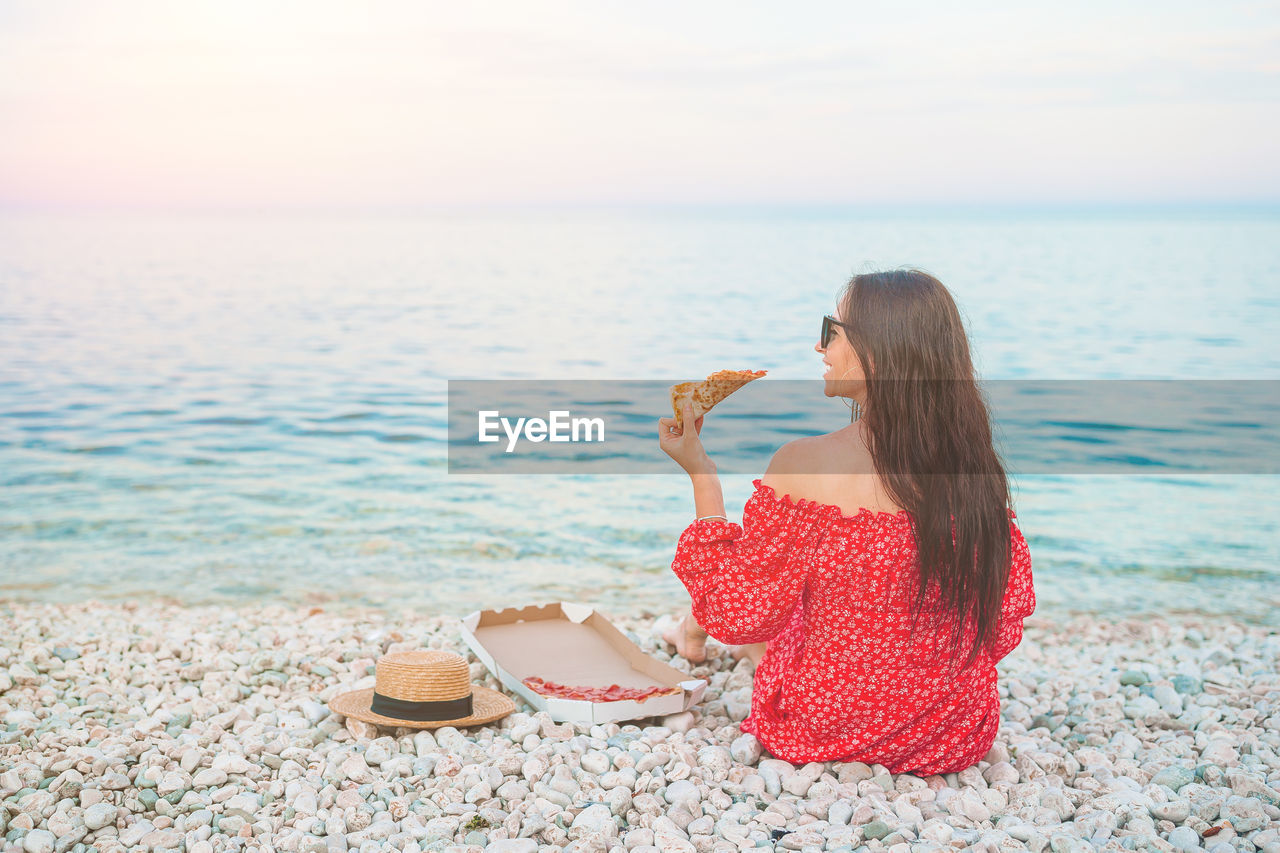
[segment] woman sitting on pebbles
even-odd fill
[[[691,476],[697,518],[679,538],[672,568],[691,594],[692,611],[665,636],[690,662],[704,661],[708,635],[757,661],[750,714],[740,723],[774,756],[791,762],[860,761],[920,775],[957,772],[982,760],[994,742],[1000,718],[995,665],[1021,641],[1023,620],[1035,607],[1029,550],[1012,512],[1006,473],[993,447],[989,412],[975,382],[966,330],[949,291],[934,277],[913,269],[857,275],[847,285],[815,348],[825,359],[824,394],[853,400],[851,425],[825,435],[797,439],[779,448],[745,506],[741,525],[727,521],[717,470],[699,439],[703,418],[684,408],[682,431],[673,417],[660,419],[660,445]]]

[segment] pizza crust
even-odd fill
[[[671,387],[671,402],[677,423],[683,430],[682,413],[682,406],[685,400],[691,400],[695,418],[702,416],[714,406],[751,381],[765,375],[767,371],[719,370],[700,382],[684,382]]]

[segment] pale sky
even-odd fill
[[[668,2],[272,2],[268,0],[62,2],[5,0],[0,15],[0,207],[174,207],[403,208],[456,204],[663,203],[755,204],[1276,202],[1280,197],[1280,6],[1273,2],[848,2],[814,3]]]

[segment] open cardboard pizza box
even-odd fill
[[[547,712],[556,721],[595,724],[665,715],[687,710],[702,699],[707,683],[648,656],[605,617],[589,605],[564,601],[523,607],[476,611],[459,620],[464,641],[507,690],[525,699],[533,708]],[[595,702],[542,695],[521,682],[528,676],[574,686],[679,687],[680,693],[650,696],[643,701],[629,700]]]

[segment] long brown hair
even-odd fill
[[[976,383],[966,331],[953,297],[939,280],[921,270],[909,268],[857,275],[850,280],[840,300],[849,339],[866,375],[867,398],[864,418],[870,452],[878,474],[897,503],[911,513],[920,566],[920,584],[912,609],[912,634],[932,585],[949,631],[950,648],[954,653],[965,633],[973,637],[965,668],[977,657],[982,646],[995,642],[1010,565],[1010,492],[1004,466],[995,449],[988,406]]]

